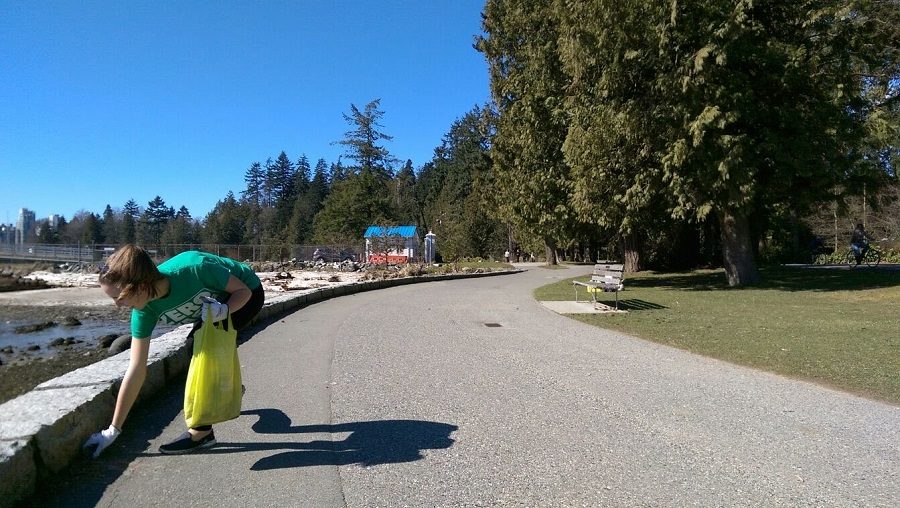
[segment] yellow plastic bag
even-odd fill
[[[229,315],[226,328],[224,322],[212,323],[211,316],[195,334],[192,356],[187,377],[184,402],[185,421],[189,428],[217,423],[237,418],[240,414],[242,393],[242,386],[240,368],[236,345],[236,334]]]

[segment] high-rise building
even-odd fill
[[[48,219],[49,226],[54,230],[58,230],[60,217],[58,214],[51,214]]]
[[[0,223],[0,244],[6,245],[10,245],[14,243],[15,239],[15,232],[16,230],[14,224],[4,224]]]
[[[19,245],[23,244],[32,239],[30,237],[35,221],[35,213],[25,208],[20,208],[16,226],[16,244]]]

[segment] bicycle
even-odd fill
[[[859,264],[864,264],[869,267],[874,267],[878,266],[881,260],[881,252],[870,245],[869,248],[864,255]],[[848,265],[852,268],[858,266],[857,261],[857,256],[856,251],[852,248],[850,248],[847,253],[845,258]]]

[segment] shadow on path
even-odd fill
[[[135,459],[141,456],[140,451],[149,448],[151,441],[159,437],[170,423],[177,418],[183,406],[183,384],[166,389],[135,407],[129,416],[126,431],[96,460],[78,457],[64,470],[50,477],[39,479],[37,494],[22,502],[21,506],[48,508],[53,507],[80,508],[96,506],[103,496],[107,488],[123,475]]]
[[[455,442],[450,436],[458,427],[450,424],[435,422],[411,420],[387,420],[293,426],[285,413],[276,409],[243,410],[242,415],[259,415],[259,420],[251,427],[254,432],[262,434],[351,433],[342,440],[318,440],[303,442],[220,443],[206,453],[218,454],[273,450],[288,450],[259,460],[250,468],[255,471],[323,465],[342,465],[357,464],[365,466],[416,461],[424,458],[423,450],[449,448]]]

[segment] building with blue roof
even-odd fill
[[[408,263],[418,257],[421,242],[417,226],[407,225],[385,227],[372,225],[367,228],[364,234],[366,242],[366,261],[373,263],[382,263],[397,264]]]

